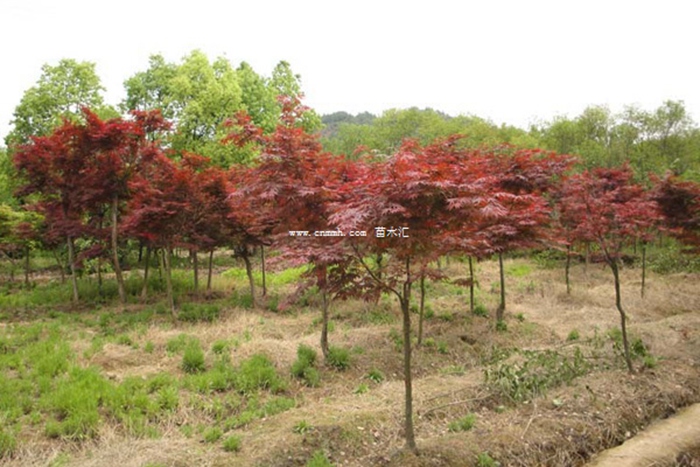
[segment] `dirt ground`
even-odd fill
[[[433,284],[427,299],[435,315],[426,320],[425,338],[443,344],[441,352],[425,344],[414,352],[414,408],[419,456],[402,451],[403,384],[401,355],[391,337],[391,329],[400,330],[397,306],[391,301],[379,305],[393,317],[391,323],[372,323],[373,306],[354,302],[334,304],[331,343],[354,349],[351,368],[344,373],[323,368],[320,388],[308,388],[293,382],[287,392],[297,400],[297,407],[234,431],[242,437],[242,451],[234,453],[183,435],[179,427],[183,413],[162,427],[159,439],[128,439],[106,425],[96,441],[71,446],[37,438],[36,442],[23,445],[9,466],[227,466],[304,466],[314,452],[322,450],[335,466],[452,466],[487,465],[490,458],[504,466],[585,465],[597,453],[628,440],[657,420],[671,416],[681,408],[700,401],[700,276],[691,274],[647,275],[645,297],[640,297],[640,270],[623,270],[623,305],[628,313],[630,333],[643,341],[656,363],[646,366],[635,360],[636,373],[630,376],[612,349],[613,343],[605,332],[619,326],[610,271],[599,265],[576,265],[572,271],[572,292],[567,294],[561,269],[540,269],[525,260],[507,260],[507,331],[496,331],[492,317],[498,298],[497,263],[485,262],[477,264],[478,298],[492,314],[487,318],[469,315],[466,295],[453,286]],[[183,331],[198,336],[206,350],[218,339],[249,335],[230,355],[234,361],[262,352],[270,357],[282,374],[289,374],[298,344],[319,345],[318,312],[313,303],[309,309],[286,313],[228,310],[217,323],[170,327],[152,326],[134,340],[154,343],[157,348]],[[516,362],[517,356],[501,358],[499,353],[515,348],[537,351],[552,350],[568,355],[579,345],[595,368],[567,384],[550,388],[546,393],[514,403],[495,396],[484,382],[484,370],[501,362]],[[151,355],[130,347],[108,344],[84,364],[98,365],[109,377],[118,380],[127,376],[146,376],[162,372],[181,373],[178,359],[156,352]],[[470,413],[477,417],[473,430],[451,433],[448,423]],[[696,447],[689,443],[678,448],[689,458],[667,465],[692,465]],[[451,278],[464,277],[465,264],[453,262],[446,266]],[[368,381],[366,375],[374,367],[386,376],[380,384]],[[672,430],[694,430],[682,415]],[[311,428],[301,435],[293,430],[300,421],[307,421]],[[650,430],[647,438],[666,439]],[[572,330],[580,337],[571,340]],[[365,383],[367,391],[356,390]]]

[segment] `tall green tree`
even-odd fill
[[[45,64],[42,68],[42,73],[37,83],[26,91],[14,112],[14,117],[11,122],[12,128],[5,141],[10,150],[15,145],[28,143],[31,136],[46,136],[62,123],[62,119],[79,120],[82,116],[80,111],[82,107],[89,107],[103,118],[117,116],[117,111],[105,104],[102,94],[105,90],[95,70],[95,64],[90,62],[79,62],[73,59],[63,59],[55,66]]]

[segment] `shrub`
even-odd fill
[[[350,367],[350,354],[348,350],[343,348],[333,346],[329,348],[327,359],[327,363],[331,366],[337,370],[341,371],[345,370]]]
[[[223,447],[224,451],[229,452],[238,452],[241,447],[241,436],[233,435],[226,438],[223,442]]]
[[[448,430],[452,432],[468,431],[473,427],[476,421],[476,416],[472,413],[471,413],[455,421],[451,422],[448,426]]]

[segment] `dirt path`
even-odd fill
[[[679,454],[693,449],[697,449],[700,444],[700,404],[694,404],[669,418],[658,422],[619,446],[603,452],[587,465],[591,467],[637,467],[655,465],[665,465],[664,463],[673,462]]]

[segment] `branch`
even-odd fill
[[[394,288],[390,286],[376,276],[372,270],[368,266],[365,262],[363,256],[359,252],[355,244],[351,244],[352,247],[358,259],[362,265],[375,282],[377,282],[381,287],[391,291],[401,300],[403,299],[402,295]]]

